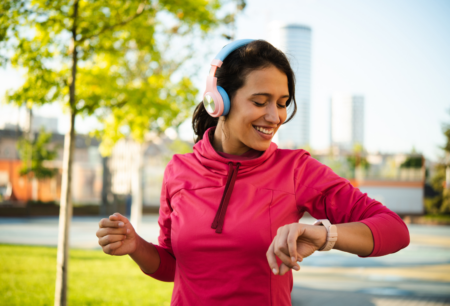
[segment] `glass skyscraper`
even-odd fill
[[[310,103],[311,71],[311,28],[307,26],[298,24],[290,24],[279,22],[274,22],[269,25],[269,31],[268,40],[277,48],[284,52],[288,57],[295,74],[296,80],[296,91],[295,96],[298,108],[295,117],[289,122],[281,126],[278,132],[278,143],[281,148],[300,148],[310,143]]]

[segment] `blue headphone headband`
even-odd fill
[[[232,52],[240,47],[245,45],[253,41],[253,39],[240,39],[242,40],[237,40],[230,43],[224,47],[222,49],[216,56],[215,59],[217,59],[223,62],[224,59]]]

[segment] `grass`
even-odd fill
[[[68,305],[169,305],[173,288],[173,283],[166,283],[155,280],[143,274],[137,265],[127,256],[116,257],[107,255],[99,250],[84,250],[72,249],[70,253],[69,270],[69,286]],[[17,305],[24,306],[53,305],[56,274],[56,248],[46,247],[22,246],[0,244],[0,305],[6,305],[10,306]]]

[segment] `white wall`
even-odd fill
[[[373,198],[379,201],[393,211],[399,214],[422,214],[424,210],[423,204],[424,192],[423,188],[419,187],[386,187],[384,186],[380,187],[362,186],[359,188],[363,193],[367,193],[369,197]]]

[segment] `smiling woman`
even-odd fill
[[[265,152],[281,124],[288,122],[295,115],[297,108],[295,98],[295,79],[293,71],[285,54],[275,48],[266,41],[258,40],[250,43],[231,52],[225,59],[222,66],[216,71],[217,85],[226,91],[231,101],[231,108],[228,115],[215,118],[210,116],[201,102],[197,107],[193,117],[193,127],[197,137],[196,142],[202,139],[204,133],[209,127],[217,126],[211,142],[217,151],[240,155],[251,149]],[[288,108],[292,110],[289,118],[286,117]],[[226,138],[234,136],[233,140]]]
[[[193,126],[197,137],[193,153],[175,155],[166,168],[161,193],[159,223],[160,227],[159,246],[148,243],[138,236],[127,218],[117,214],[101,221],[97,236],[105,253],[113,255],[129,255],[139,266],[143,272],[158,280],[174,282],[172,305],[290,305],[293,280],[291,269],[300,270],[299,262],[316,251],[327,251],[333,248],[361,256],[380,256],[395,252],[409,245],[409,234],[406,226],[398,216],[380,203],[369,198],[326,166],[313,159],[306,150],[283,150],[271,141],[281,124],[286,123],[296,112],[294,75],[285,55],[265,41],[237,42],[224,47],[225,58],[214,58],[203,103],[198,104],[193,117]],[[319,220],[313,225],[298,223],[306,211]],[[293,111],[288,118],[288,109]]]

